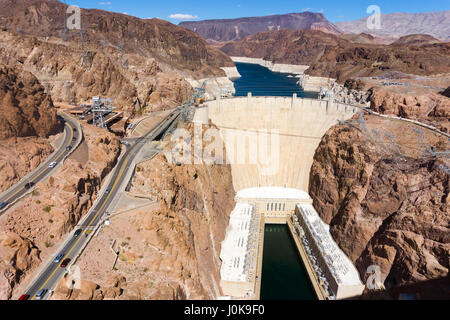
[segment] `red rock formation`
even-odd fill
[[[409,90],[404,90],[404,92],[398,92],[380,87],[375,87],[370,90],[371,94],[371,109],[382,114],[393,115],[405,118],[416,120],[433,125],[444,132],[450,132],[450,127],[449,121],[450,117],[450,99],[438,94],[427,91],[420,92]]]
[[[36,78],[31,73],[23,71],[19,71],[9,68],[0,68],[0,140],[13,137],[27,137],[32,136],[47,137],[58,132],[62,129],[62,123],[57,119],[56,110],[50,97],[46,94],[44,89]]]
[[[14,233],[10,232],[0,231],[0,300],[5,300],[10,298],[12,293],[12,288],[23,278],[23,274],[40,263],[39,252],[30,241],[25,239]]]
[[[0,192],[3,192],[19,181],[30,172],[37,168],[41,162],[46,160],[53,151],[52,146],[44,139],[33,137],[27,138],[14,138],[3,140],[1,141],[2,147],[0,150]]]
[[[382,280],[388,288],[446,277],[449,271],[450,239],[449,218],[449,161],[445,157],[445,152],[448,148],[448,141],[430,132],[398,121],[383,120],[369,116],[366,122],[352,121],[350,125],[333,127],[324,137],[316,153],[310,179],[310,193],[314,200],[314,206],[326,223],[330,224],[333,237],[344,251],[356,265],[363,280],[367,279],[366,270],[371,265],[377,265],[381,267]]]

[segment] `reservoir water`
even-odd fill
[[[265,232],[262,273],[261,278],[261,300],[315,300],[316,298],[306,270],[300,257],[290,233],[287,225],[266,225]],[[298,78],[291,74],[273,72],[266,68],[256,64],[236,63],[237,68],[242,77],[234,81],[234,85],[236,89],[236,96],[247,96],[248,92],[252,92],[252,96],[292,96],[295,92],[298,97],[311,98],[317,99],[318,94],[313,92],[304,92],[297,84]]]
[[[295,92],[298,97],[311,98],[317,98],[318,94],[314,92],[308,92],[304,91],[297,85],[298,79],[292,74],[273,72],[262,66],[256,64],[236,63],[237,68],[242,77],[234,81],[234,85],[236,89],[236,93],[235,96],[247,96],[250,91],[253,96],[292,96]]]
[[[316,298],[308,276],[290,233],[287,225],[266,225],[265,232],[262,273],[261,284],[261,300],[315,300]]]

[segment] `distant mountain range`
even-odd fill
[[[294,30],[317,30],[333,34],[359,34],[363,33],[372,35],[378,38],[380,42],[390,43],[403,36],[414,34],[425,34],[430,35],[442,41],[450,41],[450,10],[445,11],[424,13],[404,13],[382,14],[381,19],[381,30],[372,30],[367,28],[367,17],[358,20],[333,24],[325,18],[323,14],[319,13],[306,12],[256,17],[247,17],[235,19],[223,19],[182,22],[178,25],[196,32],[205,39],[211,42],[220,42],[237,41],[247,36],[267,31],[275,31],[283,29]]]
[[[250,17],[234,19],[222,19],[187,22],[182,22],[178,25],[196,32],[207,40],[220,42],[233,41],[239,40],[247,36],[266,31],[271,31],[284,29],[297,30],[318,30],[329,33],[336,34],[342,33],[338,28],[327,20],[322,13],[303,12],[299,13],[293,13],[281,15],[276,15],[257,17]]]
[[[424,13],[404,13],[382,14],[381,17],[381,30],[371,30],[367,28],[367,18],[364,18],[349,22],[344,22],[336,23],[337,27],[347,33],[367,33],[378,36],[397,37],[395,38],[411,34],[427,34],[444,41],[450,41],[450,10],[445,11]]]

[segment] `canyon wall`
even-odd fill
[[[232,170],[234,187],[236,191],[249,188],[267,186],[275,186],[308,190],[310,169],[312,164],[315,151],[319,144],[322,137],[330,127],[353,116],[356,112],[356,108],[324,101],[294,98],[274,97],[253,97],[249,96],[211,101],[207,103],[207,107],[197,110],[194,122],[206,124],[209,120],[220,129],[220,133],[225,144]],[[243,152],[238,151],[242,147]]]
[[[31,136],[40,137],[45,137],[60,132],[63,128],[62,124],[57,118],[56,109],[53,105],[51,97],[46,93],[44,88],[35,77],[31,73],[17,69],[2,67],[0,71],[0,140],[13,137],[27,137]]]
[[[16,68],[0,67],[0,139],[2,146],[0,153],[0,193],[6,190],[34,169],[54,151],[47,138],[52,135],[62,132],[63,124],[58,118],[51,97],[46,93],[45,89],[32,73]]]
[[[445,155],[449,146],[448,139],[425,129],[404,122],[388,120],[372,116],[349,122],[347,125],[332,127],[323,138],[316,152],[310,176],[309,192],[314,201],[314,206],[324,221],[331,226],[331,233],[338,244],[355,264],[363,280],[367,280],[367,268],[372,265],[380,266],[380,280],[389,289],[405,285],[424,282],[433,279],[443,279],[448,276],[450,247],[449,213],[449,160]]]

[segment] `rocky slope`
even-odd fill
[[[342,83],[351,78],[359,77],[378,76],[394,71],[420,75],[442,74],[450,72],[450,43],[431,43],[423,42],[405,45],[401,43],[392,45],[368,44],[364,41],[343,36],[327,34],[319,31],[301,31],[282,30],[261,33],[251,36],[236,42],[223,45],[220,49],[231,56],[245,56],[255,58],[261,58],[278,63],[311,65],[305,73],[312,76],[327,77],[335,78]],[[367,36],[361,37],[370,40]],[[408,43],[408,38],[403,40]]]
[[[15,137],[28,137],[32,136],[45,137],[56,133],[62,129],[62,124],[58,119],[56,113],[51,97],[46,93],[44,88],[39,82],[31,73],[22,71],[15,69],[2,67],[0,71],[0,140]]]
[[[310,177],[310,194],[314,200],[314,205],[325,222],[331,226],[331,232],[335,240],[355,264],[363,280],[367,279],[366,269],[371,265],[378,265],[381,270],[381,280],[388,289],[404,285],[418,283],[428,280],[448,277],[450,248],[449,211],[449,161],[445,154],[449,147],[447,138],[440,137],[429,131],[397,121],[385,120],[371,116],[365,119],[353,120],[346,125],[333,127],[323,139],[316,153]]]
[[[6,234],[8,239],[17,239],[4,241],[0,245],[0,252],[7,252],[2,257],[0,264],[0,285],[5,290],[0,290],[0,300],[9,299],[18,292],[25,290],[28,282],[32,280],[33,273],[41,262],[48,258],[58,246],[60,241],[71,231],[89,209],[96,198],[96,192],[100,190],[101,184],[106,176],[114,166],[119,152],[119,139],[106,131],[89,126],[84,126],[83,131],[86,140],[65,163],[61,169],[44,183],[39,184],[33,194],[19,202],[0,217],[0,234]]]
[[[380,76],[393,71],[425,76],[450,72],[450,43],[444,43],[440,44],[428,44],[419,46],[413,45],[380,45],[374,46],[352,45],[347,47],[338,49],[331,47],[326,48],[323,55],[314,63],[310,67],[305,73],[314,76],[322,76],[334,78],[341,82],[343,82],[350,78]]]
[[[39,166],[41,162],[45,161],[53,151],[52,146],[45,139],[33,137],[27,138],[14,138],[1,140],[2,146],[0,153],[0,193],[5,191]]]
[[[78,103],[95,95],[111,97],[119,109],[129,110],[136,99],[140,100],[141,106],[156,109],[177,105],[186,100],[190,96],[191,86],[183,79],[226,76],[221,67],[233,67],[233,63],[225,54],[211,47],[197,34],[162,20],[154,19],[143,20],[126,15],[97,10],[81,10],[82,30],[69,30],[65,28],[66,5],[58,1],[28,0],[1,0],[0,26],[2,24],[0,54],[5,64],[19,64],[34,74],[47,88],[55,101]]]
[[[408,88],[394,90],[381,87],[375,87],[370,90],[370,108],[375,111],[382,114],[392,115],[415,120],[432,125],[444,132],[450,132],[450,126],[449,122],[450,116],[450,99],[437,93],[426,90],[421,92],[417,90],[412,90]]]
[[[427,34],[444,41],[450,41],[450,10],[445,11],[421,13],[404,13],[382,14],[381,17],[381,30],[369,30],[367,27],[367,18],[360,19],[355,21],[336,23],[337,27],[348,33],[360,33],[364,32],[380,36],[392,36],[399,37],[412,34]]]
[[[234,192],[230,166],[184,165],[169,164],[163,155],[159,155],[151,160],[138,165],[130,192],[151,197],[157,199],[157,207],[145,208],[119,214],[111,219],[111,226],[103,228],[98,237],[93,240],[77,264],[81,271],[83,281],[87,281],[97,288],[98,298],[113,299],[213,299],[220,295],[220,245],[224,238],[230,214],[234,206]],[[116,240],[121,254],[114,270],[110,272],[115,257],[111,252],[111,239]],[[125,279],[121,285],[122,291],[111,291],[110,275]],[[68,297],[64,295],[67,290],[62,282],[61,293],[54,298],[77,299],[77,294]],[[186,128],[192,132],[192,125],[188,124]]]
[[[261,58],[276,63],[280,63],[304,65],[309,65],[317,61],[324,52],[327,47],[342,47],[347,46],[351,43],[335,35],[326,33],[319,31],[305,31],[282,30],[278,31],[273,31],[263,32],[250,36],[244,38],[239,41],[223,45],[220,49],[230,56]]]
[[[295,30],[320,30],[324,32],[338,34],[342,32],[331,23],[321,13],[303,12],[301,13],[293,13],[282,15],[275,15],[259,17],[250,17],[235,19],[224,19],[189,22],[181,22],[179,25],[185,28],[195,31],[204,38],[208,40],[221,42],[238,40],[250,35],[265,31],[286,29]]]

